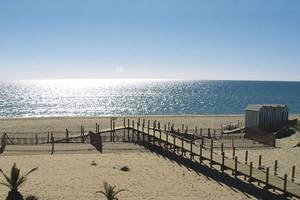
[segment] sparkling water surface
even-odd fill
[[[291,113],[300,113],[300,82],[276,82],[254,81],[194,81],[172,80],[79,80],[65,80],[36,80],[14,81],[4,81],[0,82],[0,117],[30,117],[53,116],[84,116],[107,115],[164,115],[187,114],[242,114],[247,104],[266,103],[273,103],[288,104]]]

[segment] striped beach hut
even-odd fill
[[[288,124],[288,108],[286,105],[278,104],[258,104],[254,105],[248,105],[245,112],[245,129],[259,129],[268,132],[273,132],[277,131]]]

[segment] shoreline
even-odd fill
[[[123,118],[136,118],[140,117],[141,118],[168,117],[192,117],[190,118],[197,117],[243,117],[246,115],[244,114],[176,114],[169,115],[167,114],[165,115],[104,115],[86,116],[82,115],[66,116],[33,116],[25,117],[27,116],[22,117],[16,116],[18,117],[0,117],[0,121],[3,120],[22,120],[26,119],[30,120],[41,119],[64,119],[83,118],[88,118],[86,119],[93,118],[106,118],[110,117]],[[300,118],[300,113],[293,113],[288,115],[290,116],[288,117],[293,117]]]

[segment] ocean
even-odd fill
[[[35,80],[13,81],[4,81],[0,82],[0,118],[15,117],[35,117],[58,116],[85,116],[108,115],[171,115],[194,114],[243,114],[245,107],[249,104],[263,104],[265,103],[288,104],[290,113],[300,113],[300,82],[282,82],[260,81],[230,81],[164,80],[115,80],[111,79],[103,80],[59,79],[61,80]]]

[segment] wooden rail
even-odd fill
[[[295,170],[293,166],[293,176],[291,181],[287,179],[287,175],[285,173],[284,179],[275,174],[277,173],[271,174],[268,167],[265,172],[260,168],[253,167],[253,163],[248,164],[248,156],[246,156],[246,161],[244,162],[239,161],[237,156],[235,156],[235,152],[233,152],[233,159],[226,157],[223,148],[221,155],[215,152],[214,153],[213,140],[211,140],[211,146],[205,149],[202,143],[197,143],[193,140],[178,135],[179,130],[176,131],[172,130],[161,129],[159,122],[154,121],[153,125],[151,128],[149,122],[146,128],[145,124],[139,125],[140,124],[132,122],[134,123],[128,123],[124,129],[130,130],[137,136],[136,138],[137,142],[149,143],[153,145],[162,147],[169,151],[176,153],[183,157],[188,158],[200,164],[207,160],[211,169],[216,165],[220,167],[220,171],[223,173],[227,170],[231,171],[234,178],[237,178],[241,176],[250,184],[256,182],[259,184],[264,184],[264,189],[268,190],[271,189],[281,191],[286,196],[290,196],[300,198],[300,185],[294,182]],[[198,159],[194,158],[198,156]]]

